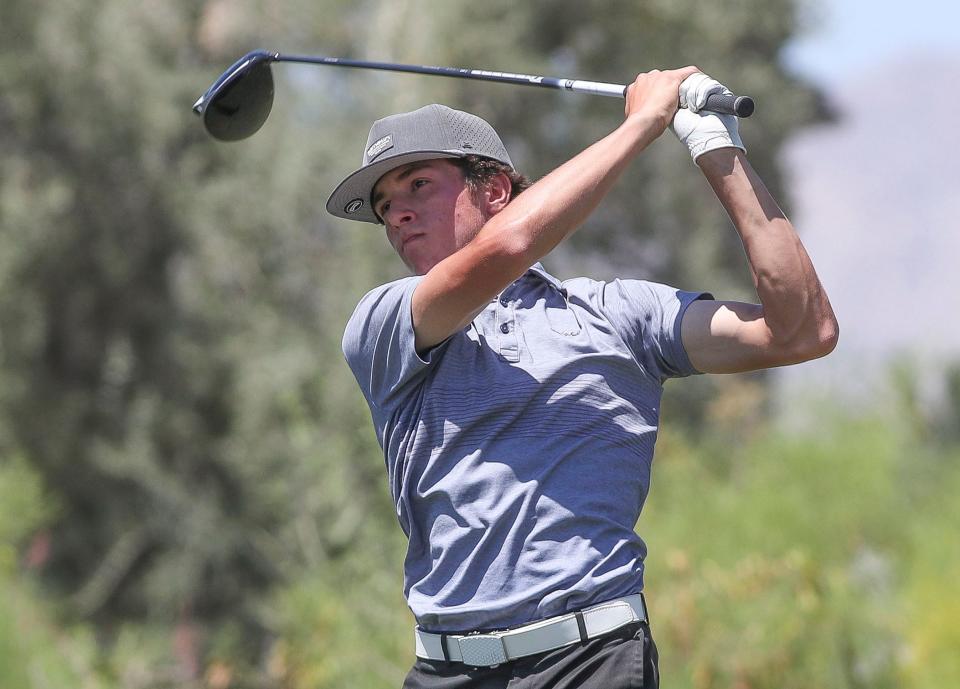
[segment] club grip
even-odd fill
[[[701,110],[709,111],[721,114],[728,114],[735,115],[742,118],[750,117],[754,112],[755,106],[753,99],[748,96],[725,95],[717,93],[709,95],[704,106]]]

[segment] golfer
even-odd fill
[[[745,157],[735,117],[700,112],[708,94],[729,91],[694,67],[640,74],[627,90],[624,122],[611,133],[533,184],[517,173],[497,133],[479,117],[436,105],[378,120],[370,131],[361,166],[337,187],[326,206],[336,216],[384,225],[389,242],[414,275],[376,288],[363,297],[345,328],[343,351],[367,401],[386,462],[389,488],[409,544],[404,566],[404,592],[417,623],[414,641],[417,658],[404,687],[598,687],[658,687],[657,653],[642,592],[646,547],[634,529],[648,490],[663,385],[666,379],[700,373],[727,373],[787,365],[826,355],[837,342],[838,327],[826,294],[796,233]],[[556,279],[538,262],[583,223],[631,161],[670,127],[686,146],[741,236],[760,304],[719,301],[708,295],[636,279]]]

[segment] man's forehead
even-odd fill
[[[416,171],[421,169],[439,167],[444,165],[451,164],[447,158],[434,158],[404,164],[391,170],[380,177],[373,187],[372,197],[374,201],[382,194],[382,190],[378,187],[388,178],[400,181]]]

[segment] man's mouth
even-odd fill
[[[412,241],[425,236],[422,234],[413,234],[403,239],[401,245],[401,249],[405,249]]]

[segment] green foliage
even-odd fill
[[[57,628],[49,606],[42,603],[33,585],[18,574],[17,560],[18,546],[23,545],[53,518],[55,510],[38,474],[22,459],[16,458],[12,460],[0,458],[0,672],[4,689],[26,689],[68,686],[97,689],[108,685],[101,683],[94,669],[99,652],[90,629],[61,630]]]
[[[283,685],[295,689],[321,689],[347,686],[370,689],[400,685],[412,661],[411,651],[413,620],[402,598],[401,589],[402,535],[394,533],[379,541],[362,540],[350,560],[308,575],[279,594],[276,604],[278,641],[273,650],[273,664]]]
[[[954,687],[960,679],[960,596],[956,592],[956,583],[960,577],[960,550],[956,547],[960,530],[960,507],[956,498],[960,489],[960,447],[956,445],[938,455],[920,457],[923,463],[936,463],[941,469],[930,473],[913,498],[918,509],[911,513],[908,526],[911,538],[904,552],[905,577],[902,627],[909,644],[903,658],[904,674],[911,687]]]
[[[797,437],[770,432],[740,447],[687,446],[677,434],[668,434],[657,463],[654,488],[639,528],[651,547],[647,579],[666,674],[688,678],[689,687],[812,687],[894,686],[896,634],[892,609],[894,559],[906,540],[899,510],[907,506],[896,492],[900,438],[875,422],[825,428],[818,437]]]
[[[5,689],[32,689],[44,687],[81,687],[85,689],[106,689],[110,686],[96,671],[98,651],[96,641],[89,629],[69,632],[57,628],[47,612],[37,599],[30,596],[29,587],[14,584],[5,576],[0,576],[0,671]]]
[[[22,457],[15,457],[11,459],[0,458],[0,505],[3,511],[0,517],[0,571],[8,572],[12,567],[15,559],[15,548],[23,543],[25,539],[51,520],[56,511],[55,501],[44,488],[41,478],[37,474]]]
[[[2,24],[4,46],[33,45],[21,63],[3,73],[5,135],[2,145],[10,163],[0,197],[4,202],[0,234],[6,262],[0,311],[4,378],[2,405],[10,439],[39,471],[65,508],[51,531],[54,541],[45,579],[69,598],[79,615],[105,619],[174,619],[185,610],[213,619],[234,612],[281,577],[261,534],[278,532],[290,519],[285,484],[289,449],[261,445],[257,426],[276,422],[278,395],[308,395],[318,367],[304,355],[316,337],[315,306],[285,283],[301,279],[319,247],[306,251],[304,237],[266,243],[262,229],[273,221],[275,236],[304,223],[305,187],[286,188],[284,175],[262,180],[263,155],[274,151],[269,135],[250,149],[221,152],[211,147],[185,106],[207,76],[194,51],[181,49],[194,20],[190,2],[147,11],[125,2],[107,2],[94,10],[81,4],[21,4],[9,9],[23,24]],[[298,355],[283,359],[288,375],[263,386],[250,412],[236,401],[267,343],[279,337]],[[272,203],[246,202],[235,190],[256,185],[272,198]]]

